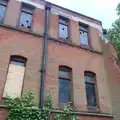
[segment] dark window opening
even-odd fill
[[[87,104],[89,107],[97,107],[97,100],[96,97],[97,99],[96,94],[96,79],[95,81],[96,77],[95,74],[91,72],[85,72],[85,84],[86,90]]]
[[[34,7],[24,4],[22,4],[21,12],[20,23],[19,27],[22,28],[24,28],[31,29],[32,23],[32,19],[34,8]]]
[[[26,61],[27,59],[21,56],[19,56],[13,55],[15,56],[11,56],[10,63],[11,64],[18,66],[20,66],[24,67],[26,63]]]
[[[7,5],[8,1],[6,0],[1,0],[0,3],[0,22],[3,22],[5,15]]]
[[[64,104],[70,102],[71,98],[71,91],[70,93],[71,89],[71,69],[69,69],[64,67],[60,67],[59,70],[59,103]]]
[[[80,25],[80,44],[85,45],[89,46],[87,45],[89,45],[88,40],[88,26]]]
[[[68,19],[67,19],[60,17],[59,20],[59,37],[67,40],[68,38]]]

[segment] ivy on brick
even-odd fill
[[[35,104],[35,99],[34,94],[30,91],[26,94],[25,94],[20,98],[15,98],[7,97],[7,99],[5,101],[5,105],[7,105],[8,109],[8,115],[6,119],[7,120],[52,120],[50,119],[57,120],[77,120],[77,117],[72,115],[73,110],[71,108],[70,104],[69,104],[66,106],[61,110],[63,112],[53,113],[51,118],[52,101],[52,99],[51,94],[47,94],[46,99],[44,102],[43,110],[41,111]]]

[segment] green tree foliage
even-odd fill
[[[50,94],[47,94],[46,99],[44,102],[43,110],[41,112],[39,108],[35,106],[35,98],[32,92],[29,91],[28,93],[24,95],[20,98],[15,98],[15,99],[8,97],[7,98],[5,101],[6,106],[7,104],[8,110],[8,115],[6,119],[7,120],[51,120],[51,116],[52,102],[52,98]],[[71,114],[73,110],[72,110],[70,105],[66,105],[68,106],[65,106],[61,112],[60,114],[58,110],[58,113],[54,113],[52,114],[52,118],[54,118],[54,120],[77,120],[77,117],[72,115],[73,114]]]
[[[54,120],[78,120],[77,116],[71,114],[73,111],[73,109],[72,109],[70,104],[68,104],[68,105],[64,107],[61,114],[54,114],[56,113],[53,114]]]
[[[119,3],[116,10],[117,10],[118,19],[112,24],[112,28],[108,29],[107,33],[109,40],[113,41],[112,42],[116,47],[118,58],[120,61],[120,3]]]

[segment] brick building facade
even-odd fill
[[[55,109],[60,107],[62,104],[66,104],[69,101],[73,101],[73,107],[77,112],[73,113],[78,115],[81,120],[112,120],[114,111],[116,111],[116,107],[111,107],[117,102],[117,98],[114,100],[112,96],[114,95],[114,90],[110,88],[112,88],[113,82],[115,86],[118,82],[119,76],[117,78],[118,73],[115,73],[115,70],[112,71],[112,65],[110,68],[111,63],[114,63],[111,58],[109,62],[110,54],[114,54],[113,58],[117,59],[114,53],[114,46],[110,42],[103,38],[102,33],[102,25],[100,21],[94,19],[80,14],[66,9],[56,5],[52,4],[48,17],[49,17],[48,28],[48,42],[46,58],[46,65],[44,85],[44,95],[49,89],[53,94],[53,106]],[[41,75],[43,51],[44,38],[45,32],[45,6],[46,2],[42,0],[33,0],[29,1],[25,0],[1,0],[0,3],[0,66],[0,120],[4,120],[4,119],[7,114],[7,109],[4,105],[4,100],[6,93],[13,97],[20,97],[24,93],[31,89],[35,94],[37,103],[35,104],[39,105],[40,97]],[[112,80],[116,77],[116,81]],[[106,48],[110,45],[109,49]],[[114,87],[119,89],[119,84],[118,87]],[[119,95],[117,93],[115,96]],[[116,116],[118,114],[115,112]]]
[[[115,46],[110,43],[106,44],[105,43],[103,40],[101,43],[102,48],[104,52],[103,54],[104,58],[105,68],[107,76],[110,93],[112,106],[112,111],[114,116],[114,120],[119,120],[120,118],[119,109],[120,111],[120,105],[119,103],[120,99],[119,95],[120,87],[119,83],[120,75],[120,63],[118,62],[116,53]]]

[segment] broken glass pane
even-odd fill
[[[84,45],[88,45],[88,33],[80,30],[80,43]]]
[[[61,24],[59,24],[59,37],[61,37],[65,39],[68,39],[68,26]]]
[[[30,29],[32,24],[32,15],[25,12],[21,12],[20,25],[21,28],[25,28]]]

